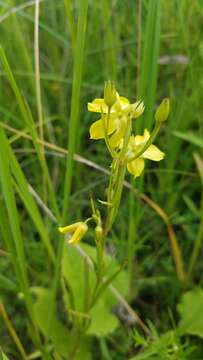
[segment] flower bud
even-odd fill
[[[117,99],[117,93],[113,82],[109,80],[105,82],[104,91],[104,101],[106,105],[110,108],[114,105]]]
[[[166,121],[168,117],[170,108],[170,102],[169,98],[164,98],[161,103],[158,107],[155,114],[155,118],[156,122],[160,122],[159,123]]]
[[[97,225],[95,229],[96,239],[99,243],[100,242],[102,238],[103,234],[103,230],[101,226],[99,225]]]

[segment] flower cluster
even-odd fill
[[[92,219],[96,224],[95,231],[95,240],[98,251],[98,257],[101,261],[99,263],[100,273],[102,270],[102,256],[104,245],[104,237],[112,227],[117,214],[120,203],[126,168],[135,178],[139,177],[143,172],[145,159],[156,161],[160,161],[164,158],[165,154],[160,150],[153,143],[158,133],[162,122],[167,119],[169,112],[169,100],[164,98],[155,113],[155,125],[151,134],[145,128],[143,135],[134,135],[132,132],[132,121],[142,115],[144,111],[144,105],[141,100],[131,104],[128,99],[119,95],[113,83],[109,81],[105,83],[104,92],[104,98],[98,98],[87,104],[90,112],[100,113],[101,117],[90,126],[90,138],[95,140],[104,139],[107,147],[113,159],[109,179],[109,185],[107,191],[107,201],[101,202],[107,206],[107,212],[106,221],[102,223],[99,211],[95,209],[94,204],[92,205],[93,213],[92,217],[88,219],[84,222],[80,221],[64,227],[59,227],[59,231],[63,234],[68,234],[69,238],[68,242],[75,245],[79,243],[84,236],[88,229],[87,222]]]
[[[90,127],[90,138],[96,140],[105,139],[111,154],[118,155],[122,150],[124,140],[127,130],[130,125],[130,120],[135,119],[142,115],[144,111],[144,105],[142,101],[138,101],[132,104],[131,105],[128,99],[119,95],[113,84],[110,81],[106,83],[104,91],[104,98],[98,98],[89,103],[88,104],[88,110],[92,112],[101,113],[101,118],[95,121]],[[135,178],[142,174],[144,167],[144,159],[149,159],[155,161],[159,161],[164,158],[165,154],[152,144],[151,137],[149,132],[146,128],[143,135],[136,135],[130,134],[127,142],[125,158],[128,170]],[[164,99],[155,114],[156,124],[159,124],[167,119],[169,111],[169,99]],[[139,156],[135,156],[139,153]]]
[[[121,141],[125,134],[127,125],[127,114],[128,116],[131,112],[132,118],[137,118],[142,114],[144,110],[144,106],[142,102],[137,102],[133,104],[130,104],[128,98],[122,97],[116,92],[116,98],[114,104],[109,108],[104,99],[99,98],[94,100],[90,103],[88,103],[88,111],[94,112],[101,113],[101,118],[93,123],[90,127],[90,138],[96,140],[105,138],[105,131],[107,136],[110,136],[109,141],[111,147],[114,148],[118,147]]]

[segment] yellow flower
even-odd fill
[[[110,146],[114,148],[118,146],[122,138],[124,137],[126,128],[127,117],[130,113],[133,118],[135,118],[141,115],[144,110],[143,102],[137,102],[134,104],[130,104],[128,99],[120,96],[116,92],[117,100],[110,109],[102,98],[96,99],[91,103],[88,103],[88,111],[102,113],[102,118],[94,122],[90,127],[90,138],[96,140],[105,138],[105,131],[108,136],[111,135],[109,142]],[[108,110],[110,112],[108,115]]]
[[[83,222],[77,222],[70,225],[63,227],[59,227],[58,229],[60,233],[65,234],[71,234],[72,232],[72,235],[68,242],[71,244],[78,244],[81,240],[85,234],[87,232],[88,228],[87,224]]]
[[[105,102],[103,98],[98,98],[89,103],[88,104],[88,111],[93,112],[101,113],[102,112],[105,114],[109,113],[108,112],[108,107]],[[129,105],[129,101],[127,98],[120,96],[116,91],[116,95],[117,99],[113,106],[111,107],[110,112],[111,113],[118,113]]]
[[[155,161],[159,161],[163,159],[165,155],[162,151],[159,150],[156,146],[152,144],[147,149],[140,157],[127,163],[127,168],[128,170],[135,178],[140,176],[142,173],[144,169],[144,159],[149,159]],[[127,153],[128,159],[133,159],[133,158],[137,152],[141,150],[142,148],[146,143],[150,137],[150,133],[146,128],[143,135],[131,136],[129,142],[128,147],[128,151]]]

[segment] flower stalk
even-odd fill
[[[90,138],[96,140],[104,140],[108,151],[112,159],[110,167],[111,168],[106,197],[104,201],[99,202],[106,206],[105,216],[101,216],[100,212],[95,205],[93,199],[91,199],[92,211],[92,216],[84,221],[79,221],[64,227],[59,227],[60,232],[69,236],[68,243],[73,246],[78,244],[84,237],[88,231],[89,226],[89,222],[94,224],[94,239],[97,255],[94,264],[94,268],[96,276],[96,281],[93,289],[89,291],[88,273],[84,274],[87,286],[84,312],[89,316],[90,311],[101,296],[107,285],[113,281],[120,271],[119,269],[109,278],[104,280],[104,276],[106,271],[106,265],[104,260],[105,244],[107,236],[110,232],[117,216],[121,200],[126,170],[136,178],[142,175],[144,168],[144,160],[149,159],[155,161],[160,161],[166,155],[153,144],[159,132],[162,123],[167,119],[169,111],[169,99],[164,99],[158,108],[155,114],[155,125],[151,135],[146,128],[143,135],[135,135],[132,133],[133,121],[143,114],[144,109],[144,105],[141,100],[131,104],[128,99],[119,95],[112,82],[106,81],[104,88],[104,98],[97,98],[88,104],[88,110],[92,112],[101,114],[101,118],[95,121],[90,127]],[[81,323],[77,321],[78,340],[85,333],[90,323],[88,317],[88,323],[84,318]],[[88,293],[92,294],[88,299]],[[78,341],[74,348],[77,348]]]

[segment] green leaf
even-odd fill
[[[139,90],[139,98],[144,100],[145,106],[145,111],[143,115],[142,124],[141,122],[137,124],[138,130],[140,130],[141,126],[146,127],[151,127],[153,120],[153,110],[155,102],[156,94],[157,83],[158,65],[158,61],[160,42],[160,36],[161,14],[161,0],[148,0],[147,3],[147,14],[145,26],[142,31],[144,40],[143,44],[142,53],[140,77]]]
[[[179,138],[183,140],[187,141],[194,145],[199,146],[197,147],[203,148],[203,140],[199,137],[193,133],[191,132],[184,132],[174,131],[173,134],[174,135]]]
[[[0,350],[0,360],[9,360],[7,356],[1,351],[1,348]]]
[[[89,314],[92,320],[87,332],[90,335],[104,336],[114,331],[118,326],[118,320],[116,316],[110,313],[110,309],[109,308],[106,304],[105,299],[101,298],[97,303],[92,309]]]
[[[54,347],[57,352],[63,356],[66,356],[69,349],[68,342],[70,335],[69,331],[66,328],[59,320],[57,316],[56,308],[52,305],[53,296],[52,290],[40,287],[36,287],[32,289],[34,293],[37,297],[34,307],[35,315],[37,323],[41,331],[44,335],[46,337],[53,342]],[[50,316],[49,308],[53,308],[52,316]]]
[[[178,306],[178,310],[180,314],[181,318],[179,325],[179,329],[184,335],[185,333],[195,335],[202,337],[203,337],[203,316],[202,312],[203,304],[203,290],[199,288],[197,288],[183,295],[180,303]]]
[[[79,253],[76,247],[66,244],[65,246],[62,267],[62,275],[68,283],[74,298],[74,302],[75,310],[79,312],[84,312],[84,300],[82,294],[84,294],[84,259]],[[102,336],[104,336],[114,331],[118,325],[118,321],[115,315],[112,314],[112,308],[116,305],[117,301],[108,288],[103,293],[101,297],[90,312],[91,322],[88,330],[88,334]],[[122,270],[112,284],[120,291],[121,295],[125,296],[128,290],[128,282],[126,273]],[[112,275],[119,267],[115,260],[109,256],[105,255],[104,260],[107,270],[105,276],[108,277]],[[86,254],[94,260],[96,260],[96,248],[86,244],[82,244],[81,247]],[[96,276],[93,270],[90,270],[89,275],[89,282],[92,290],[96,283]],[[71,309],[72,300],[69,305]],[[91,293],[90,291],[89,297],[91,297]],[[67,305],[67,298],[66,303]]]
[[[72,334],[66,327],[58,318],[57,313],[56,306],[53,306],[53,293],[51,289],[40,287],[35,287],[31,289],[36,296],[36,301],[34,305],[34,309],[37,323],[39,328],[46,338],[48,338],[53,344],[54,349],[58,354],[67,358],[70,351],[71,339]],[[75,358],[77,360],[91,360],[91,355],[89,351],[90,347],[90,340],[87,336],[80,344],[80,349]],[[50,308],[54,309],[53,310],[52,316],[50,316]]]
[[[198,153],[195,153],[193,154],[197,169],[199,173],[200,178],[202,186],[203,186],[203,161],[201,157],[200,157]]]
[[[52,247],[50,243],[48,232],[44,223],[43,222],[42,218],[34,199],[29,190],[29,184],[12,149],[2,129],[1,131],[4,135],[4,139],[5,145],[4,152],[6,155],[8,157],[11,171],[15,179],[14,183],[19,195],[21,198],[36,228],[39,232],[44,243],[52,260],[54,260],[54,255]]]

